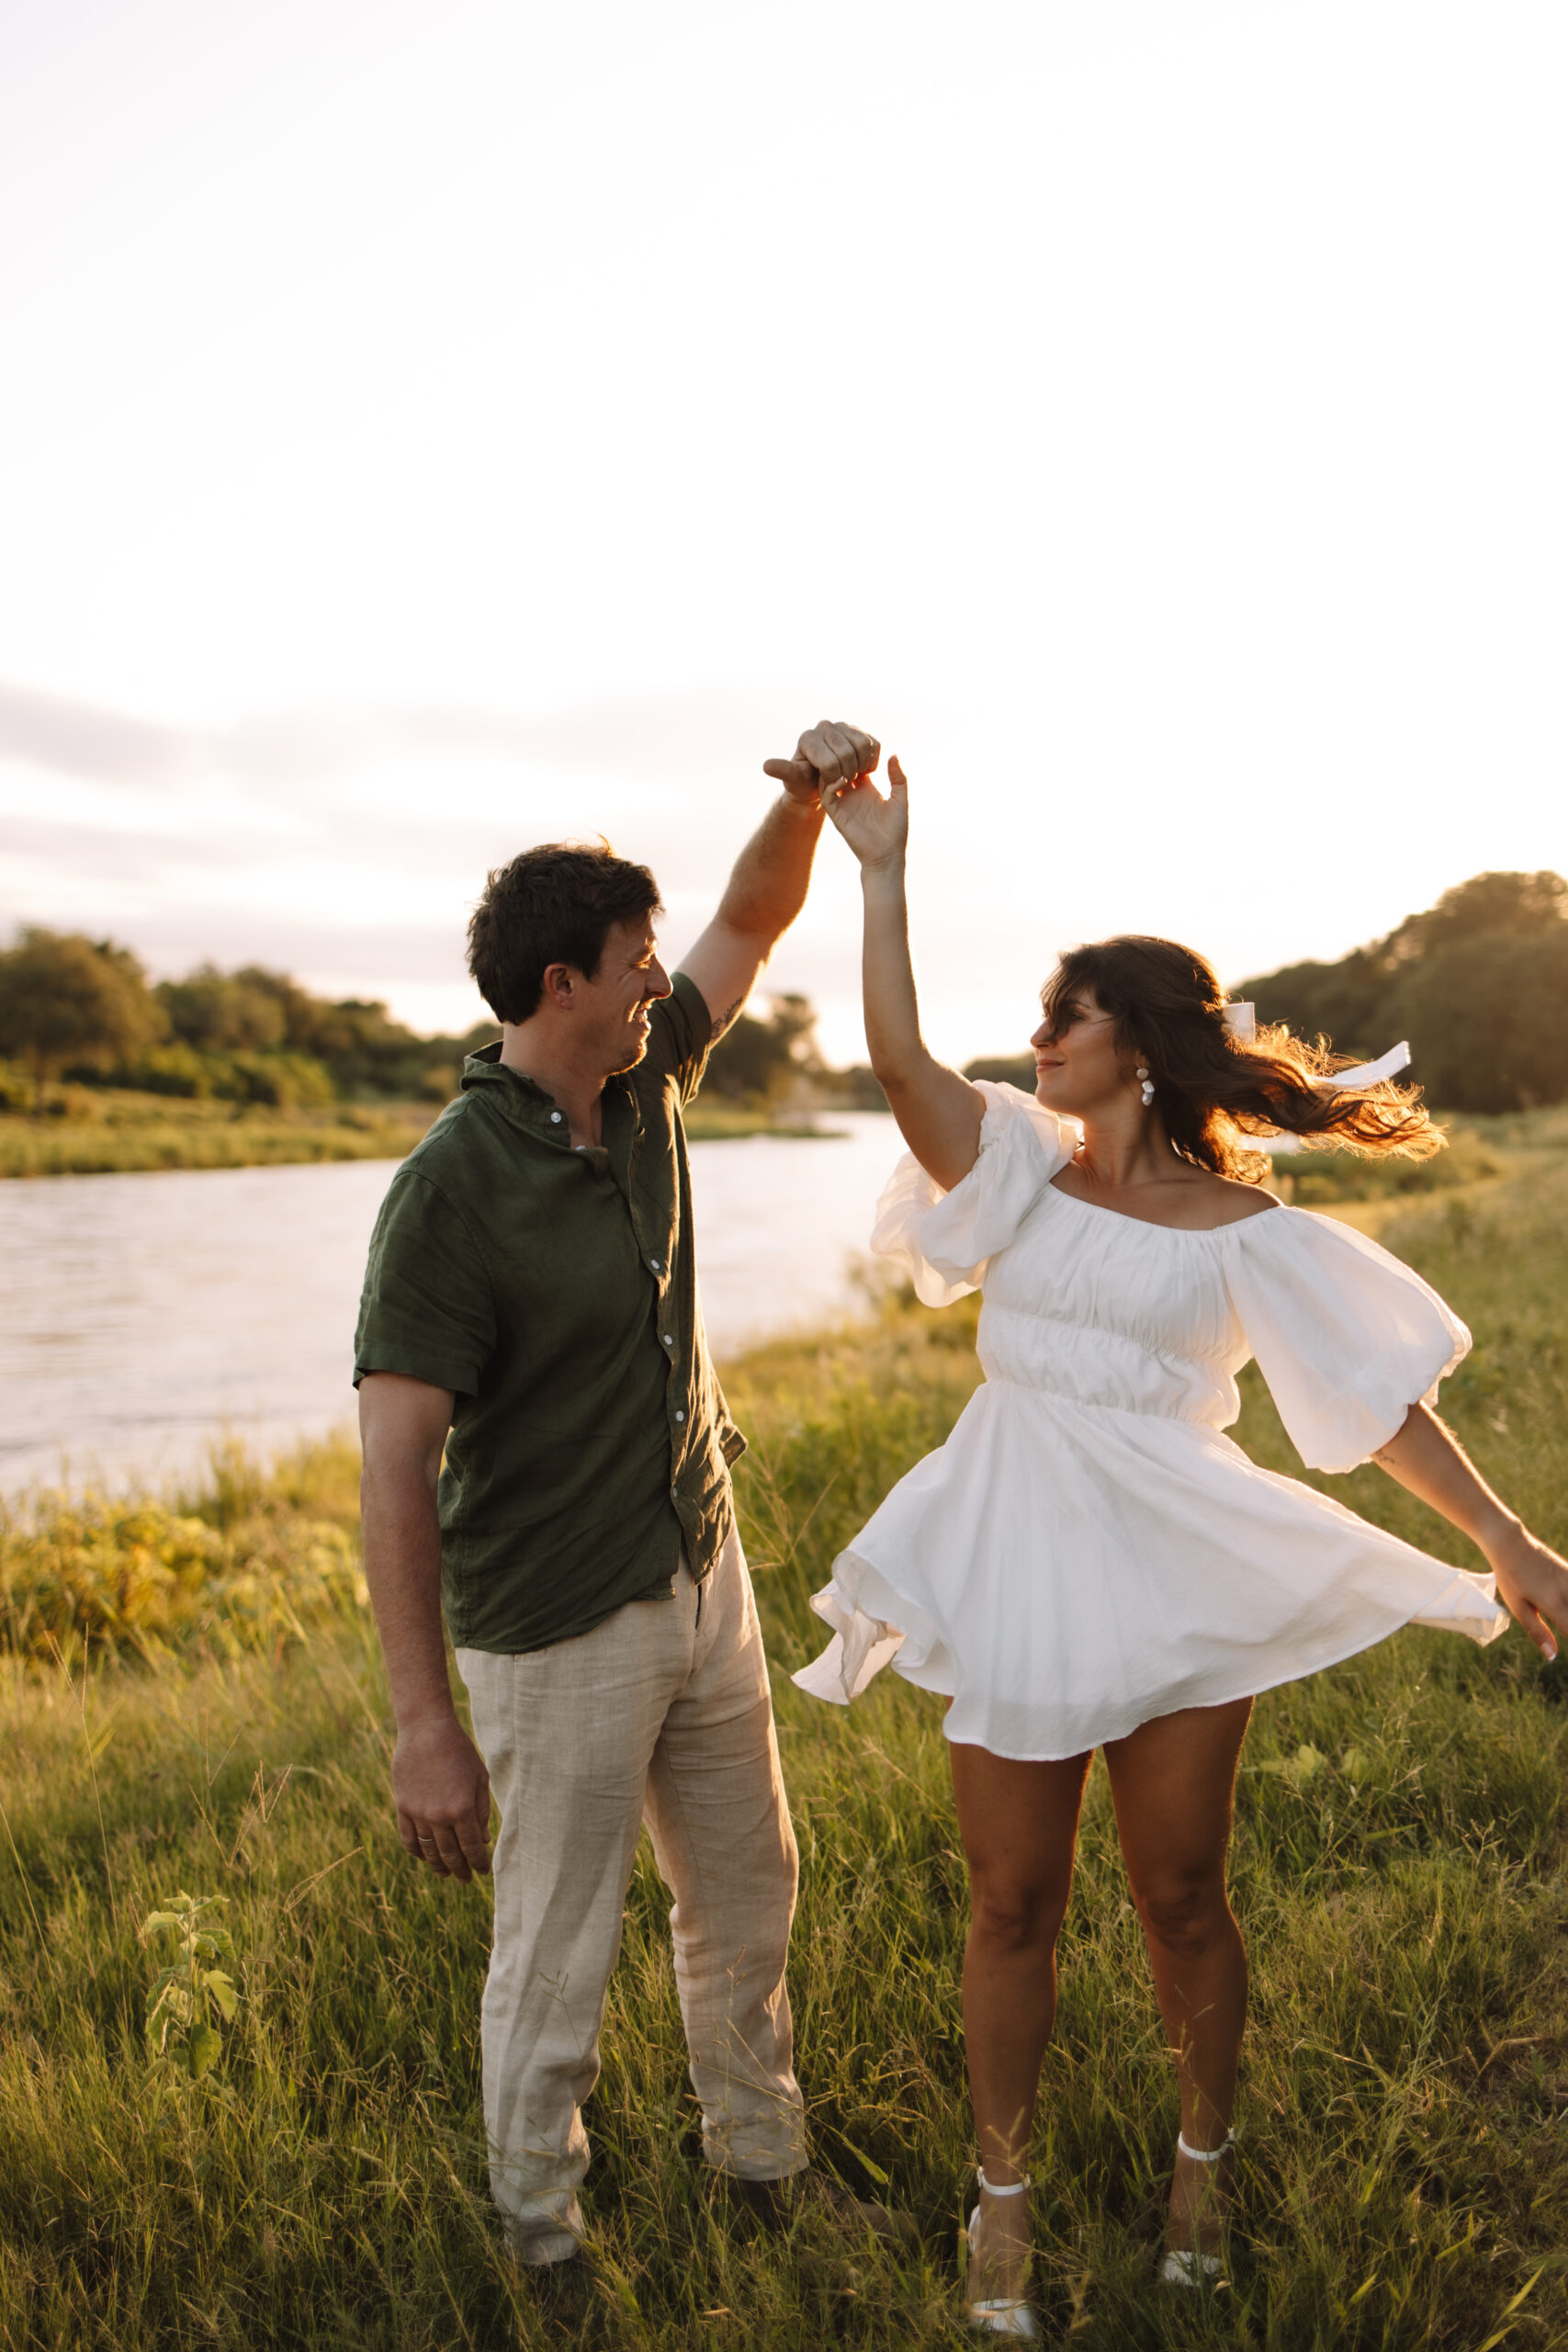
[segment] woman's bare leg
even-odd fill
[[[1054,2021],[1056,1986],[1055,1943],[1070,1891],[1077,1829],[1089,1755],[1055,1762],[1022,1762],[997,1758],[981,1747],[953,1744],[950,1753],[960,1830],[969,1865],[972,1904],[963,1984],[966,2055],[981,2161],[989,2181],[999,2187],[1019,2180],[1026,2159],[1043,2060]],[[1009,2297],[1021,2293],[1030,2237],[1026,2197],[990,2199],[982,2194],[982,2277],[972,2295]]]
[[[1225,1862],[1232,1824],[1235,1770],[1253,1702],[1244,1699],[1221,1707],[1186,1710],[1147,1723],[1105,1749],[1123,1855],[1148,1948],[1158,2001],[1179,2076],[1182,2134],[1194,2148],[1209,2150],[1221,2145],[1232,2121],[1239,2052],[1247,2008],[1247,1972],[1244,1945],[1225,1893]],[[1228,2206],[1229,2162],[1205,2166],[1177,2154],[1167,2242],[1175,2246],[1217,2245]]]

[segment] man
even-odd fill
[[[491,876],[470,925],[470,969],[502,1027],[502,1044],[468,1059],[461,1093],[395,1176],[372,1240],[356,1345],[364,1465],[364,1553],[398,1724],[392,1784],[402,1843],[435,1872],[466,1881],[487,1867],[491,1792],[499,1804],[493,1943],[480,2023],[491,2188],[519,2257],[542,2266],[572,2257],[585,2226],[577,2196],[590,2156],[581,2110],[598,2076],[598,2037],[640,1824],[671,1894],[675,1969],[707,2163],[746,2182],[784,2182],[807,2165],[784,1973],[797,1873],[755,1607],[736,1529],[728,1468],[742,1448],[708,1361],[697,1298],[682,1107],[806,895],[820,826],[819,788],[874,770],[879,747],[859,729],[824,723],[764,770],[785,788],[739,859],[714,918],[671,981],[658,961],[653,876],[602,849],[540,847]],[[443,1605],[472,1714],[471,1742],[453,1706],[443,1641]]]

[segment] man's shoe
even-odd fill
[[[770,2231],[784,2232],[810,2213],[825,2216],[846,2238],[869,2234],[886,2246],[910,2243],[916,2234],[912,2216],[884,2205],[856,2199],[831,2176],[814,2166],[795,2174],[773,2180],[751,2180],[723,2172],[719,2176],[728,2190]]]
[[[541,2312],[568,2325],[579,2323],[588,2308],[595,2281],[595,2271],[592,2259],[580,2250],[577,2254],[551,2263],[517,2264],[517,2271]]]

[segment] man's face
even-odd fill
[[[578,977],[575,985],[580,996],[582,1042],[594,1041],[605,1077],[634,1068],[644,1057],[649,1028],[648,1006],[671,993],[671,982],[659,960],[652,914],[638,922],[615,924],[608,931],[597,971],[592,980]]]

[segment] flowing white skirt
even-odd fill
[[[1508,1624],[1491,1577],[1453,1568],[1377,1528],[1318,1491],[1257,1467],[1233,1442],[1206,1424],[1078,1403],[1050,1392],[992,1379],[976,1392],[946,1442],[898,1482],[811,1603],[835,1633],[829,1647],[793,1679],[815,1697],[846,1704],[889,1662],[908,1681],[951,1696],[946,1736],[1008,1758],[1048,1760],[1076,1755],[1180,1708],[1217,1705],[1314,1672],[1372,1645],[1406,1622],[1443,1626],[1488,1643]]]

